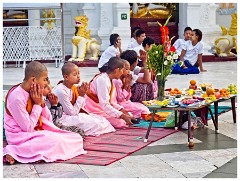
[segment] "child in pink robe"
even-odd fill
[[[106,73],[102,73],[97,75],[90,81],[89,88],[85,97],[86,104],[85,105],[85,109],[90,112],[104,117],[116,128],[122,128],[127,127],[127,124],[132,126],[132,124],[131,120],[134,119],[123,107],[118,104],[113,100],[115,92],[115,87],[113,83],[112,82],[113,79],[119,79],[123,72],[124,63],[121,58],[116,57],[112,57],[111,59],[110,57],[108,64],[107,71]]]
[[[57,160],[65,160],[70,159],[81,154],[85,154],[86,152],[83,148],[83,139],[79,134],[59,129],[53,124],[51,114],[44,102],[43,95],[43,88],[47,85],[48,75],[47,68],[41,62],[33,61],[26,66],[24,80],[21,84],[17,85],[10,89],[8,94],[6,97],[6,105],[4,115],[4,126],[8,145],[3,148],[3,155],[5,159],[9,164],[13,164],[17,161],[23,163],[29,163],[43,160],[46,162],[53,162]]]
[[[74,84],[78,84],[80,81],[80,74],[78,66],[70,62],[63,64],[62,70],[62,74],[64,79],[63,82],[54,87],[53,92],[57,97],[63,108],[63,114],[59,121],[62,125],[67,126],[76,126],[84,130],[86,136],[99,136],[99,135],[115,131],[114,127],[103,117],[99,115],[90,113],[83,109],[85,104],[84,96],[86,92],[88,84],[83,82],[81,86],[76,87]]]
[[[149,114],[150,112],[148,108],[142,104],[137,102],[131,102],[130,98],[131,96],[131,85],[132,77],[130,73],[130,65],[128,61],[124,60],[125,64],[125,67],[123,71],[123,74],[120,79],[113,79],[113,82],[116,88],[116,99],[118,104],[124,107],[125,110],[129,112],[136,118],[140,118],[142,114]]]

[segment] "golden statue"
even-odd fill
[[[46,29],[51,30],[55,27],[56,23],[56,19],[50,19],[48,20],[43,20],[44,25],[43,25]],[[43,9],[42,18],[53,18],[57,17],[55,15],[54,9],[45,9],[44,11]]]
[[[144,4],[137,3],[133,3],[132,7],[130,11],[130,17],[135,18],[151,18],[166,19],[172,14],[175,9],[176,11],[176,7],[175,3],[142,3]]]
[[[231,49],[235,48],[237,53],[237,13],[235,13],[231,15],[232,17],[231,25],[228,31],[227,28],[223,26],[221,27],[222,31],[222,36],[216,39],[214,44],[215,46],[216,51],[217,55],[222,57],[231,56],[236,56],[235,54],[231,52]]]
[[[91,38],[90,35],[90,30],[87,31],[88,21],[88,20],[87,16],[83,15],[82,15],[74,18],[75,22],[75,28],[76,30],[72,39],[72,45],[73,49],[72,54],[72,58],[69,59],[69,61],[82,61],[85,59],[94,60],[98,60],[98,56],[100,53],[100,46],[98,42],[95,38]]]
[[[27,14],[25,10],[3,10],[3,19],[27,19]]]

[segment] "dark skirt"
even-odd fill
[[[142,103],[142,101],[151,100],[154,98],[153,86],[152,83],[144,84],[140,83],[136,83],[131,86],[131,94],[132,94],[131,98],[130,98],[132,102],[138,102]]]

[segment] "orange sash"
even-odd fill
[[[98,96],[90,91],[90,85],[94,78],[97,77],[97,76],[103,74],[101,73],[97,74],[96,74],[93,79],[89,82],[89,86],[87,90],[86,95],[94,101],[94,102],[99,103],[99,101]],[[110,95],[110,102],[112,98],[112,93],[114,88],[113,83],[111,80],[111,87],[109,95]]]
[[[31,113],[34,103],[30,96],[29,97],[27,101],[26,109],[29,114]],[[19,84],[15,85],[11,88],[10,89],[7,94],[6,97],[5,103],[6,103],[5,109],[7,114],[11,116],[12,116],[10,112],[7,108],[7,99],[9,95],[10,92],[21,84],[20,82]],[[38,130],[43,130],[42,125],[42,117],[41,114],[38,120],[39,121],[39,125],[38,125],[33,129]]]

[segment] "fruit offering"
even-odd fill
[[[179,94],[183,94],[182,93],[178,88],[173,88],[175,89],[170,90],[170,94],[171,96],[175,96]]]
[[[143,101],[143,103],[144,105],[149,106],[167,106],[169,101],[168,99],[163,100],[163,101],[156,100],[154,99],[155,100]]]
[[[215,93],[214,89],[210,88],[207,88],[206,90],[206,94],[209,95],[207,96],[214,95],[214,91]]]
[[[190,83],[189,89],[191,89],[196,90],[197,88],[196,81],[195,80],[191,80]]]
[[[227,91],[231,94],[237,94],[237,86],[234,84],[230,84],[228,87]]]
[[[182,102],[183,103],[187,105],[195,103],[199,101],[198,99],[183,99]]]
[[[230,97],[230,93],[226,90],[228,89],[222,88],[220,91],[220,95],[222,98],[226,98]]]

